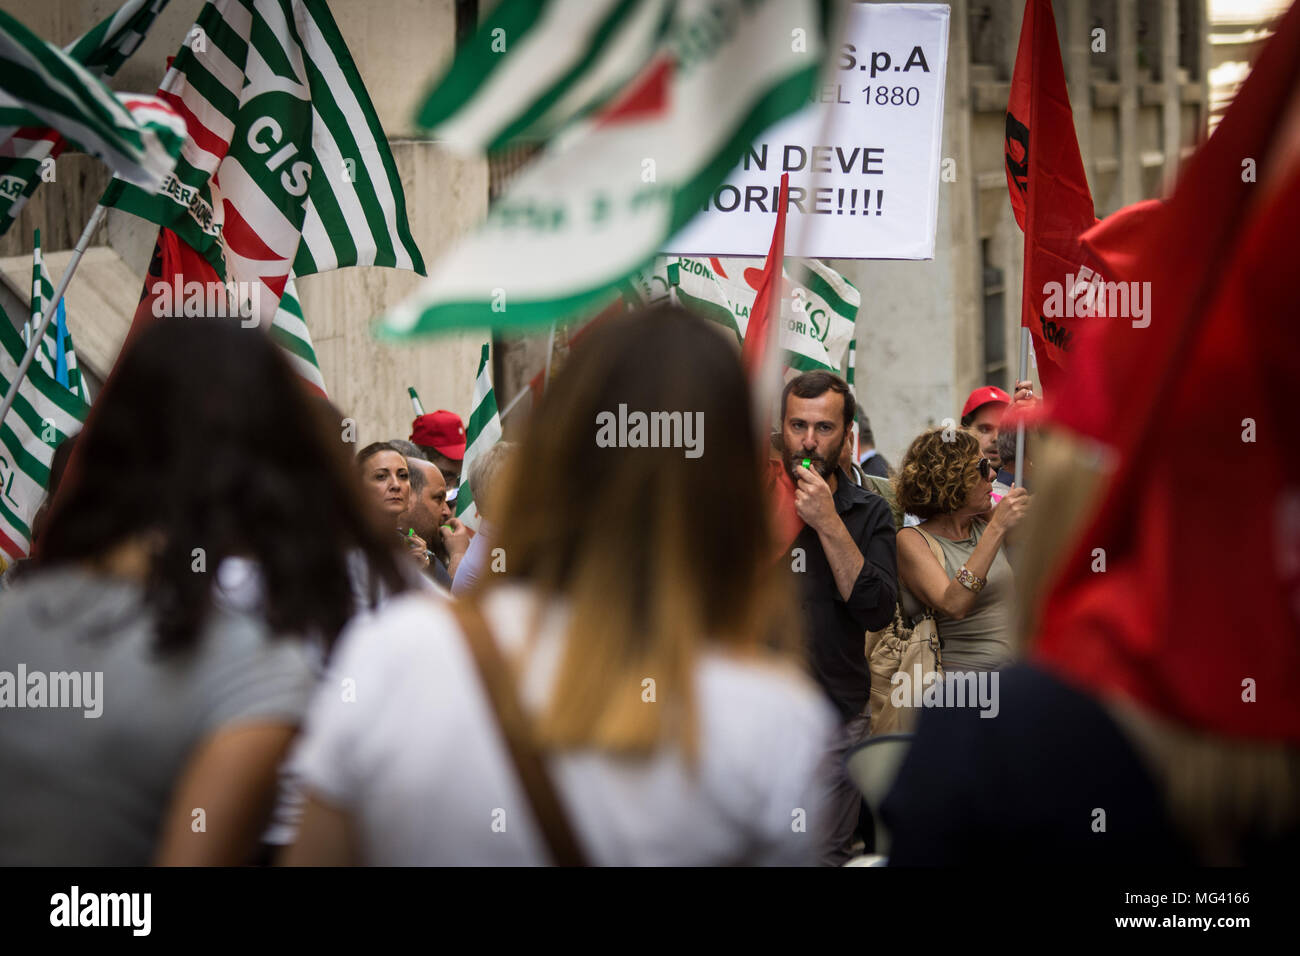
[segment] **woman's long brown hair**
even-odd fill
[[[612,320],[583,339],[546,397],[507,475],[505,506],[500,524],[506,569],[500,578],[524,581],[547,594],[565,599],[571,613],[565,653],[537,734],[543,746],[559,749],[590,747],[626,754],[645,754],[667,742],[676,742],[690,759],[696,755],[695,666],[705,645],[753,653],[767,647],[780,659],[798,646],[787,579],[770,560],[769,528],[760,477],[762,450],[755,445],[748,388],[735,347],[703,321],[679,309],[664,307]],[[605,412],[617,418],[622,405],[628,413],[676,413],[702,420],[698,458],[681,447],[600,447],[597,422]]]

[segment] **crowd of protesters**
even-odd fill
[[[872,735],[867,635],[935,616],[945,677],[1005,671],[1020,708],[999,726],[1046,735],[1032,708],[1090,732],[1089,749],[1046,760],[1046,784],[1026,765],[984,790],[981,775],[1014,763],[1014,742],[989,743],[977,714],[923,713],[912,756],[884,808],[898,862],[969,862],[1008,846],[1025,858],[1074,843],[1057,807],[1108,798],[1119,813],[1118,837],[1086,848],[1093,858],[1183,860],[1197,841],[1174,823],[1126,732],[1082,690],[1022,667],[1014,619],[1018,538],[1033,498],[1015,478],[1016,427],[1036,405],[1030,383],[975,389],[961,412],[962,427],[936,427],[916,437],[895,469],[876,451],[870,424],[844,381],[828,371],[805,372],[787,382],[766,445],[735,346],[688,312],[663,306],[601,325],[578,346],[519,437],[475,458],[465,474],[479,513],[477,533],[452,515],[465,454],[464,424],[450,411],[417,417],[410,435],[354,448],[340,439],[340,411],[306,394],[270,340],[219,320],[159,320],[134,340],[79,437],[55,453],[55,491],[34,526],[33,556],[8,572],[0,596],[0,673],[49,676],[45,695],[0,709],[0,864],[841,864],[871,848],[872,823],[845,760]],[[617,409],[702,412],[701,456],[657,442],[609,449],[596,441],[596,421]],[[86,707],[54,706],[56,675],[77,675]],[[981,843],[982,812],[1002,811],[998,846]],[[196,379],[184,357],[202,355],[206,375]],[[1078,769],[1107,764],[1101,785]],[[1294,840],[1295,814],[1274,816]]]

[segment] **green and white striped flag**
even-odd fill
[[[737,311],[710,260],[696,257],[657,256],[651,264],[633,274],[625,287],[632,295],[624,297],[634,304],[646,305],[663,301],[672,301],[725,328],[735,336],[738,344],[743,343],[743,327],[738,320]]]
[[[65,437],[78,431],[89,409],[80,398],[58,383],[34,362],[20,385],[13,407],[0,426],[0,549],[14,560],[26,556],[30,546],[30,524],[46,493],[52,452]],[[22,340],[5,314],[0,309],[0,393],[6,393],[14,379],[25,350]]]
[[[819,260],[787,258],[784,270],[781,342],[784,366],[800,372],[822,369],[848,376],[848,350],[860,304],[860,293],[848,280]],[[673,261],[679,264],[678,303],[729,329],[743,343],[764,260],[733,257],[659,257],[650,268],[637,272],[630,284],[639,302],[646,304],[663,298],[670,283],[668,276]]]
[[[482,347],[480,361],[474,387],[470,418],[466,430],[466,447],[456,499],[456,516],[466,525],[475,531],[479,530],[480,516],[469,481],[470,466],[475,459],[502,438],[502,428],[492,383],[489,361],[490,345],[486,342]]]
[[[51,175],[53,162],[64,150],[67,142],[54,130],[44,127],[12,128],[10,138],[0,142],[0,236],[7,230],[37,186]],[[168,0],[128,0],[119,9],[63,50],[95,77],[112,77],[137,48]]]
[[[617,296],[620,283],[650,260],[697,212],[757,135],[806,105],[824,55],[828,4],[814,0],[676,0],[664,40],[639,75],[602,109],[567,126],[508,188],[492,208],[484,224],[447,254],[413,296],[378,320],[376,334],[387,339],[404,339],[464,327],[518,328],[564,321],[595,312]],[[503,96],[487,78],[483,96]],[[437,136],[460,117],[455,113],[433,132]]]
[[[104,77],[114,76],[127,59],[138,49],[157,17],[167,5],[170,0],[126,0],[119,9],[72,43],[66,49],[73,59],[82,64],[94,75]]]
[[[66,387],[87,404],[91,399],[79,369],[71,335],[64,322],[59,321],[63,315],[61,301],[59,315],[47,325],[46,330],[34,359],[50,377],[62,383],[66,377]],[[44,265],[39,228],[34,233],[32,290],[30,306],[30,319],[24,328],[24,339],[30,343],[30,336],[39,326],[46,307],[53,298],[54,288]],[[59,356],[61,350],[64,359],[65,377],[59,374]]]
[[[271,338],[283,349],[295,371],[322,397],[328,397],[324,381],[297,295],[294,279],[291,273],[270,329]]]
[[[409,229],[402,186],[385,134],[340,32],[323,0],[210,0],[163,79],[158,95],[183,115],[190,130],[181,161],[159,194],[151,195],[118,180],[111,183],[103,201],[166,227],[212,263],[222,280],[246,283],[264,321],[270,322],[291,271],[300,276],[356,265],[381,265],[424,272],[424,265]]]
[[[572,120],[589,114],[626,87],[651,58],[666,34],[673,0],[502,0],[481,24],[476,34],[461,48],[418,112],[418,126],[435,130],[439,141],[455,151],[471,155],[524,142],[544,142]]]
[[[8,14],[0,10],[0,143],[8,143],[11,150],[19,147],[15,135],[32,127],[49,128],[86,152],[107,163],[117,175],[145,190],[156,190],[173,169],[184,138],[184,124],[174,113],[158,109],[152,98],[113,93],[100,80],[69,55],[42,40]]]

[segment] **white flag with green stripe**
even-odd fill
[[[0,10],[0,142],[10,151],[22,148],[24,141],[14,137],[35,127],[50,130],[109,165],[116,175],[144,190],[157,190],[174,167],[184,135],[184,125],[174,115],[169,121],[153,115],[156,126],[143,126],[133,108],[149,98],[113,93],[103,82],[65,52],[45,42],[4,11]]]
[[[60,302],[57,316],[48,325],[34,359],[49,376],[62,384],[85,402],[89,403],[90,397],[79,370],[72,338],[65,319],[65,299]],[[39,229],[34,231],[32,290],[30,305],[30,318],[24,328],[24,339],[30,343],[30,336],[39,326],[46,308],[53,298],[54,287],[45,268]]]
[[[806,105],[823,58],[826,8],[814,0],[676,0],[663,44],[634,80],[600,112],[571,124],[527,167],[494,204],[484,224],[447,254],[413,296],[378,320],[379,336],[397,340],[462,327],[520,327],[565,320],[598,310],[616,295],[620,283],[645,264],[694,216],[754,138],[775,123]]]
[[[480,25],[478,31],[460,49],[419,110],[416,122],[453,150],[471,155],[521,142],[547,140],[572,120],[589,114],[623,89],[652,57],[664,37],[673,5],[672,0],[502,0]]]
[[[785,366],[799,371],[826,370],[848,375],[848,350],[860,304],[860,293],[848,280],[819,260],[788,258],[784,265],[783,298],[787,301],[780,313],[786,318],[779,332]],[[630,284],[637,299],[646,304],[666,298],[670,280],[670,266],[678,264],[677,298],[680,304],[725,327],[743,343],[763,266],[761,258],[660,256],[651,267],[634,274]]]
[[[479,529],[480,517],[469,480],[470,466],[475,459],[502,438],[502,427],[491,379],[490,358],[490,345],[486,343],[482,346],[480,361],[474,387],[470,418],[466,430],[466,447],[456,499],[456,516],[466,525],[475,531]]]
[[[103,201],[169,228],[211,263],[223,279],[256,287],[260,316],[270,322],[291,271],[300,276],[352,265],[379,265],[424,272],[424,265],[409,229],[401,182],[384,132],[339,30],[323,0],[211,0],[201,11],[188,44],[178,52],[157,93],[184,117],[190,130],[181,161],[159,195],[149,195],[115,179]]]
[[[92,74],[105,77],[114,76],[127,59],[138,49],[157,17],[167,5],[168,0],[126,0],[119,9],[81,36],[66,48],[72,58],[86,66]]]
[[[54,450],[65,437],[78,431],[88,411],[88,406],[33,362],[21,383],[12,408],[0,426],[0,549],[13,559],[25,557],[29,551],[31,521],[45,496],[49,477],[49,467]],[[24,353],[23,341],[0,309],[0,393],[9,391]]]
[[[0,142],[0,236],[8,229],[29,197],[43,180],[42,176],[65,148],[67,142],[55,131],[45,127],[26,127],[13,130],[8,139]],[[168,0],[128,0],[119,9],[63,50],[95,77],[111,77],[139,46],[157,16],[167,4]]]
[[[270,329],[270,336],[284,351],[295,371],[322,397],[327,397],[325,384],[297,295],[294,279],[291,273]]]

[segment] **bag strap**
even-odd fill
[[[909,527],[923,537],[940,566],[946,572],[947,567],[943,551],[936,538],[919,527],[914,525]],[[928,612],[930,616],[934,616],[934,609],[929,607],[917,597],[917,603]],[[910,626],[912,621],[906,621]]]
[[[932,553],[941,566],[946,570],[946,561],[941,547],[936,538],[922,529],[918,526],[912,526],[912,530],[914,530],[921,534],[926,541]]]
[[[491,634],[481,609],[474,601],[460,600],[449,604],[462,629],[515,770],[548,846],[553,862],[560,866],[587,866],[588,862],[578,842],[550,776],[534,743],[508,667]]]

